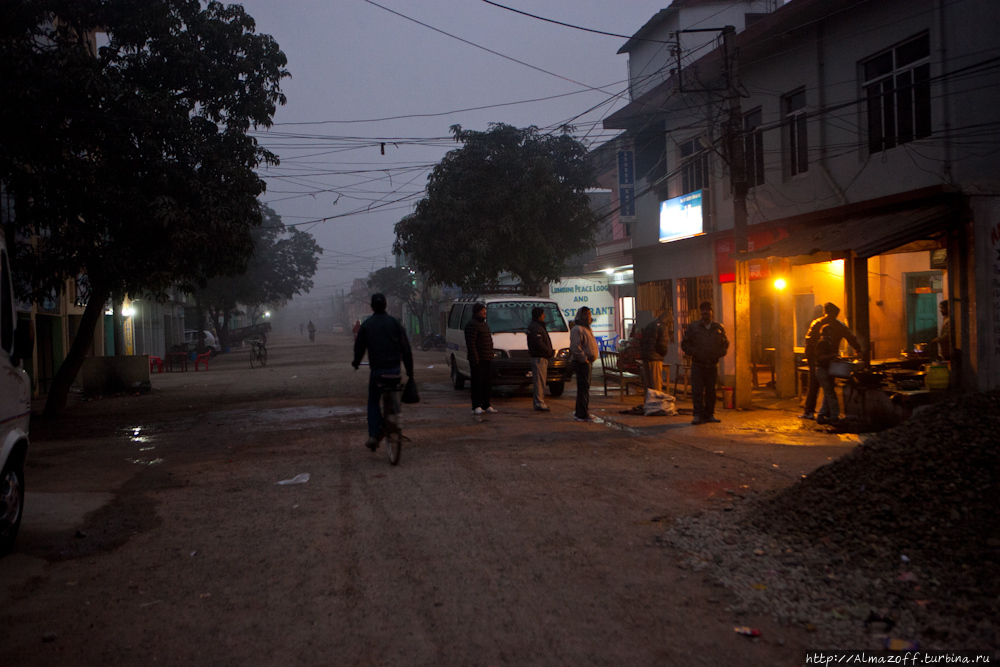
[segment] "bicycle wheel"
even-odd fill
[[[399,397],[397,392],[393,390],[388,390],[383,392],[383,425],[382,434],[388,459],[391,465],[397,465],[400,459],[402,444],[402,435],[399,418]]]
[[[397,430],[396,432],[386,435],[385,440],[385,446],[388,459],[391,465],[398,465],[401,456],[402,440],[402,432]]]
[[[261,367],[265,366],[267,361],[267,351],[263,344],[260,348],[258,360]]]

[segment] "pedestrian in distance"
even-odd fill
[[[570,333],[570,351],[577,380],[577,394],[575,410],[575,417],[576,421],[592,422],[597,420],[596,416],[589,413],[589,394],[591,379],[592,365],[598,356],[598,346],[591,328],[593,317],[590,309],[585,306],[578,310],[575,319],[575,324]]]
[[[360,320],[356,320],[356,321],[352,329],[352,332],[355,339],[356,340],[358,336],[361,326],[361,324]]]
[[[663,360],[668,351],[669,345],[669,329],[670,311],[664,310],[658,313],[657,317],[643,328],[641,337],[640,348],[643,384],[647,390],[662,391],[662,376]]]
[[[309,338],[310,342],[314,342],[315,339],[316,327],[310,320],[306,328],[309,334]]]
[[[804,359],[808,367],[808,388],[803,412],[798,418],[815,420],[815,412],[820,386],[816,375],[815,350],[815,344],[819,337],[819,332],[824,323],[823,320],[825,316],[822,305],[816,305],[813,314],[813,319],[807,331],[804,352]]]
[[[370,450],[375,451],[379,444],[382,418],[380,403],[381,385],[389,385],[398,384],[401,379],[401,365],[405,368],[408,378],[413,378],[413,362],[411,349],[406,332],[399,321],[386,313],[387,301],[383,294],[377,293],[371,297],[372,315],[361,325],[354,345],[354,356],[352,365],[356,371],[367,351],[370,369],[367,410],[368,438],[365,444]]]
[[[491,364],[494,352],[492,334],[486,321],[487,317],[487,310],[485,304],[478,303],[473,306],[472,318],[466,326],[464,331],[467,348],[467,356],[470,366],[472,411],[474,415],[481,415],[485,413],[494,414],[498,411],[490,405],[491,391]]]
[[[854,350],[863,356],[864,352],[859,341],[850,329],[836,318],[840,311],[839,307],[828,301],[824,306],[824,313],[814,346],[816,361],[816,375],[823,392],[823,401],[821,409],[816,415],[817,424],[835,423],[840,421],[840,407],[835,388],[835,376],[830,375],[829,369],[830,363],[838,357],[841,341],[845,339]]]
[[[533,395],[534,411],[550,411],[544,400],[544,394],[547,381],[548,360],[554,357],[554,351],[545,321],[546,316],[544,307],[534,307],[532,311],[532,319],[528,326],[527,337],[527,343],[532,365]]]
[[[305,325],[302,323],[300,323],[299,327],[300,331],[300,335],[303,335],[304,333],[304,329]]]
[[[691,383],[694,419],[690,422],[694,425],[721,421],[714,416],[719,361],[728,352],[729,342],[724,329],[721,324],[713,320],[713,308],[711,302],[705,301],[699,305],[701,319],[689,324],[682,340],[682,351],[692,358],[691,373]]]

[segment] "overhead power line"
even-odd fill
[[[587,32],[626,39],[627,40],[634,39],[638,41],[645,41],[664,44],[668,44],[673,43],[668,41],[644,38],[608,32],[586,28],[535,15],[487,0],[481,0],[485,3],[499,8],[539,20]]]
[[[377,3],[372,0],[363,0],[366,2],[383,10],[464,43],[492,54],[549,75],[583,87],[587,89],[604,93],[602,89],[574,80],[514,58],[480,45],[430,25],[391,9]]]

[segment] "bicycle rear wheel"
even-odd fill
[[[401,431],[397,431],[393,433],[387,434],[384,440],[388,459],[391,465],[398,465],[401,456],[402,442],[403,437]]]
[[[265,366],[267,361],[267,351],[265,346],[261,346],[259,352],[258,360],[261,367]]]
[[[383,392],[383,438],[388,459],[391,465],[397,465],[400,459],[403,438],[399,418],[399,394],[394,388]]]

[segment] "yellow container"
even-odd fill
[[[944,364],[932,364],[925,367],[925,383],[928,389],[935,390],[940,390],[947,389],[950,383],[950,372],[948,366]]]

